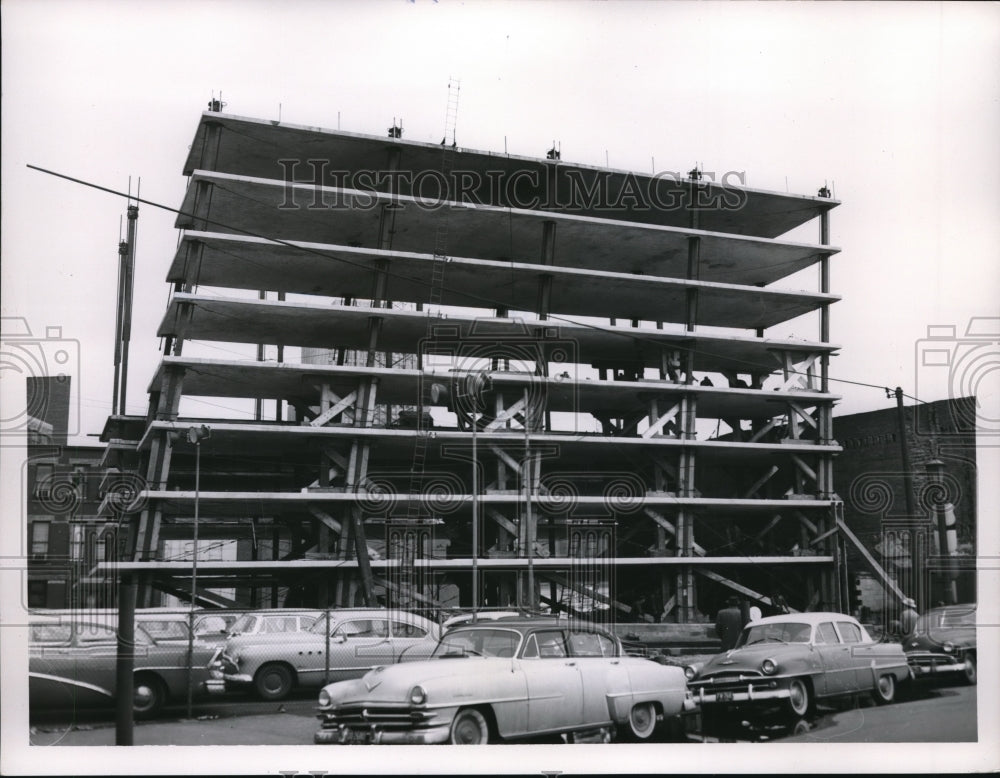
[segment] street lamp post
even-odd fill
[[[195,489],[193,535],[192,562],[192,579],[188,621],[189,629],[187,659],[188,680],[187,687],[187,718],[192,717],[193,678],[194,611],[196,606],[198,548],[200,493],[200,449],[201,441],[210,437],[211,429],[205,425],[197,427],[189,427],[186,437],[187,441],[195,445],[196,458],[195,467]]]

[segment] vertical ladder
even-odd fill
[[[449,78],[445,123],[445,133],[442,139],[442,152],[441,169],[445,182],[451,182],[456,148],[456,132],[460,87],[460,80]],[[449,210],[445,208],[437,225],[435,232],[428,304],[434,306],[439,304],[442,297],[447,259]],[[420,398],[417,415],[417,432],[415,436],[414,453],[409,482],[409,494],[413,495],[419,492],[424,475],[429,434],[423,428],[423,398]],[[412,499],[408,504],[407,519],[412,521],[419,518],[422,506]],[[428,317],[428,329],[426,343],[431,343],[434,335],[433,319]]]

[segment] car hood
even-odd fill
[[[349,703],[353,701],[388,701],[406,702],[410,691],[416,684],[429,685],[444,678],[453,685],[464,686],[463,679],[474,678],[480,679],[491,672],[509,672],[513,659],[507,658],[481,657],[470,656],[453,659],[435,659],[378,667],[368,672],[362,678],[330,684],[324,687],[334,701],[341,703]]]
[[[699,677],[714,673],[746,669],[758,670],[762,661],[768,657],[776,661],[809,653],[810,647],[806,644],[796,644],[768,642],[734,649],[714,656],[706,662],[699,672]]]
[[[976,645],[976,638],[975,629],[935,629],[928,633],[912,634],[904,640],[903,647],[906,652],[921,651],[943,651],[943,647],[946,643],[950,643],[959,648],[968,648]]]

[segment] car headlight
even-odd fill
[[[955,647],[952,642],[948,641],[949,642],[944,643],[943,648],[944,651],[949,653],[953,651]]]
[[[684,675],[688,681],[692,680],[696,677],[697,673],[696,669],[692,666],[689,665],[684,667]]]
[[[410,704],[421,705],[425,703],[427,698],[426,692],[421,685],[416,685],[410,690],[409,697]]]
[[[330,694],[324,688],[319,694],[318,698],[318,702],[320,706],[325,707],[329,706],[332,701]]]
[[[775,673],[777,669],[777,666],[773,659],[767,658],[761,664],[761,669],[764,674],[769,675]]]

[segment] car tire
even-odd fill
[[[644,741],[652,737],[657,725],[657,714],[655,705],[651,702],[645,702],[634,705],[630,711],[628,720],[629,732],[631,739],[639,741]]]
[[[798,718],[805,717],[810,711],[812,707],[812,696],[811,687],[808,681],[803,678],[793,678],[789,683],[789,689],[790,695],[787,701],[787,707],[790,713]]]
[[[269,663],[261,667],[254,676],[254,685],[259,696],[264,700],[273,701],[284,699],[290,692],[294,684],[294,675],[289,667],[280,663]]]
[[[965,657],[963,672],[963,680],[968,685],[976,685],[977,681],[977,667],[975,655],[970,654]]]
[[[142,673],[135,676],[133,682],[133,713],[136,718],[149,718],[155,716],[162,707],[166,699],[166,688],[158,676],[148,673]]]
[[[879,705],[884,705],[892,703],[895,699],[896,685],[895,675],[890,674],[880,676],[877,680],[872,692],[873,700]]]
[[[451,726],[448,743],[458,745],[474,745],[485,744],[489,742],[489,727],[486,719],[480,711],[474,708],[463,708],[457,712]]]

